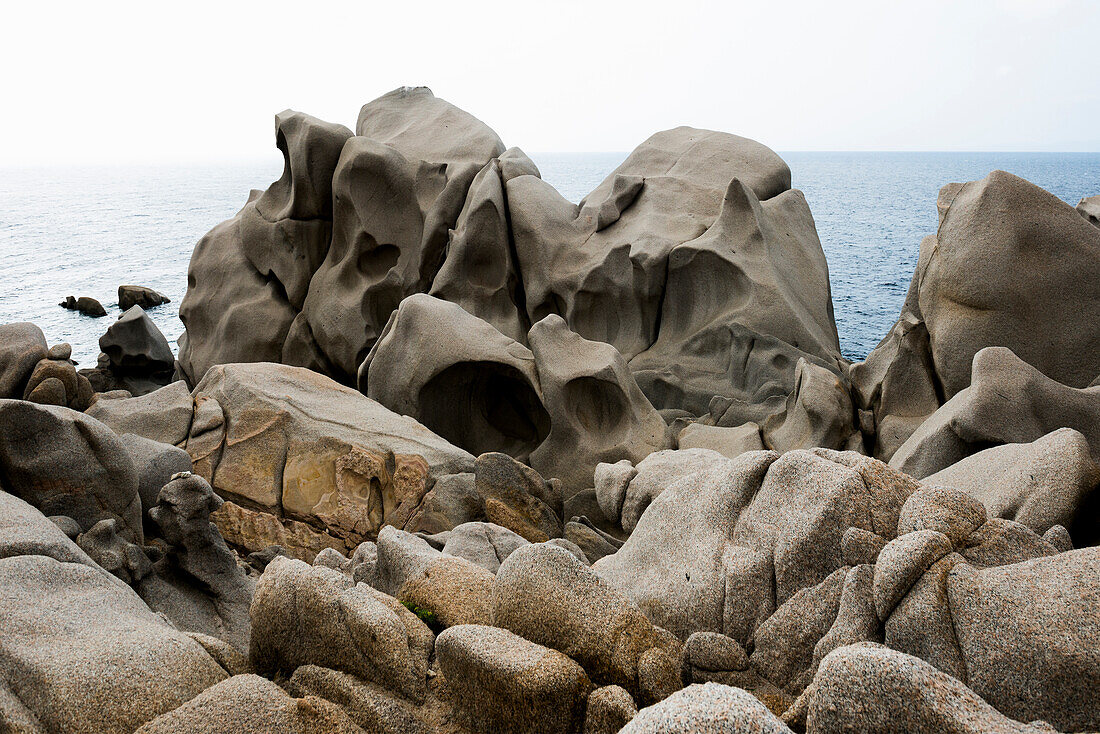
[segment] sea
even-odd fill
[[[50,344],[69,342],[80,365],[92,366],[98,354],[98,340],[117,313],[117,287],[121,284],[145,285],[166,294],[172,302],[148,312],[173,345],[183,330],[177,311],[185,291],[188,262],[196,242],[214,225],[232,216],[246,201],[250,188],[262,189],[281,175],[282,159],[276,152],[270,160],[248,164],[205,166],[66,167],[4,168],[0,162],[0,323],[31,321],[42,327]],[[913,272],[921,239],[937,229],[936,194],[944,183],[979,179],[995,169],[1010,171],[1048,190],[1074,206],[1082,198],[1100,193],[1100,153],[1048,153],[780,152],[792,169],[793,182],[807,197],[829,265],[832,296],[842,351],[851,360],[863,359],[885,335],[897,317]],[[626,157],[626,153],[531,153],[545,178],[570,200],[579,201]],[[109,317],[96,319],[63,309],[57,304],[69,295],[95,297],[108,309]]]

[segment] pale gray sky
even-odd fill
[[[744,134],[781,150],[1100,150],[1100,3],[1087,0],[934,0],[846,2],[803,1],[701,2],[697,0],[437,2],[240,2],[61,2],[8,4],[0,31],[0,164],[248,161],[274,155],[273,115],[287,106],[352,126],[361,104],[400,85],[423,85],[488,122],[508,144],[532,151],[628,151],[655,130],[686,124]]]

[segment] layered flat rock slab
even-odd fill
[[[520,734],[578,731],[582,722],[585,703],[592,686],[583,668],[564,654],[529,641],[504,629],[479,625],[460,625],[444,631],[437,640],[436,653],[457,707],[469,718],[475,731]]]
[[[475,459],[409,418],[395,414],[362,394],[309,370],[269,363],[218,366],[210,370],[192,395],[197,405],[186,447],[195,464],[195,471],[203,475],[222,496],[250,508],[258,508],[278,518],[298,519],[343,544],[347,552],[376,533],[384,522],[402,527],[440,476],[472,471]]]

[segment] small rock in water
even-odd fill
[[[119,308],[123,311],[128,311],[133,305],[138,305],[145,309],[169,303],[170,299],[162,294],[148,287],[133,285],[120,285],[118,289],[118,300]]]
[[[106,311],[98,300],[90,297],[84,296],[77,298],[70,295],[63,301],[58,304],[64,308],[71,310],[75,310],[85,315],[96,317],[107,316]]]

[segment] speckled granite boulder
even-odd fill
[[[1041,725],[1030,725],[1015,721],[1000,713],[957,679],[942,672],[922,660],[884,647],[863,644],[839,648],[825,657],[808,695],[806,731],[813,734],[839,734],[843,732],[859,732],[863,734],[895,734],[899,732],[934,732],[946,734],[1050,734],[1051,729]]]
[[[954,547],[961,547],[968,535],[986,522],[987,512],[983,504],[960,490],[930,485],[926,485],[911,495],[902,507],[898,521],[897,532],[900,536],[919,530],[930,529],[943,533]]]
[[[643,709],[621,730],[621,734],[673,734],[679,732],[697,732],[704,734],[791,734],[791,730],[750,693],[737,688],[711,682],[688,686],[659,703]]]
[[[590,694],[588,699],[583,734],[616,734],[637,714],[637,708],[630,694],[620,686],[610,685],[596,689]]]
[[[510,630],[532,641],[561,651],[580,663],[597,685],[616,684],[626,688],[637,700],[649,702],[659,700],[678,688],[681,645],[671,634],[654,626],[630,599],[615,589],[565,549],[548,544],[531,544],[515,551],[500,565],[493,588],[493,624]]]
[[[952,550],[951,541],[943,533],[930,529],[908,532],[887,544],[879,555],[874,568],[874,600],[876,612],[880,620],[885,620],[900,600],[929,567]]]
[[[298,560],[276,558],[267,567],[256,588],[251,609],[252,627],[250,657],[259,673],[291,672],[300,665],[313,664],[345,671],[390,687],[416,700],[425,696],[428,658],[435,636],[416,616],[397,601],[365,585],[357,585],[343,573],[323,567],[312,567]]]
[[[457,708],[465,714],[475,731],[484,733],[525,734],[578,731],[582,722],[585,703],[592,686],[583,668],[564,654],[526,640],[504,629],[479,625],[461,625],[444,630],[437,639],[436,654]]]
[[[213,686],[175,710],[161,715],[138,729],[139,734],[238,734],[242,732],[279,732],[283,734],[363,734],[363,730],[338,706],[318,697],[293,698],[275,683],[254,674],[236,675]]]
[[[495,574],[501,562],[516,549],[528,544],[526,540],[514,532],[496,524],[485,522],[469,522],[458,525],[452,530],[424,537],[430,544],[447,554],[466,559]]]
[[[152,612],[126,584],[85,563],[69,563],[38,555],[21,555],[0,559],[0,678],[13,697],[37,719],[43,730],[62,733],[128,734],[145,722],[176,707],[228,676],[226,672],[199,644]]]
[[[1094,547],[978,571],[966,565],[956,566],[948,576],[947,585],[955,630],[964,657],[969,686],[1004,714],[1023,720],[1043,719],[1062,730],[1100,729],[1100,590],[1100,548]]]

